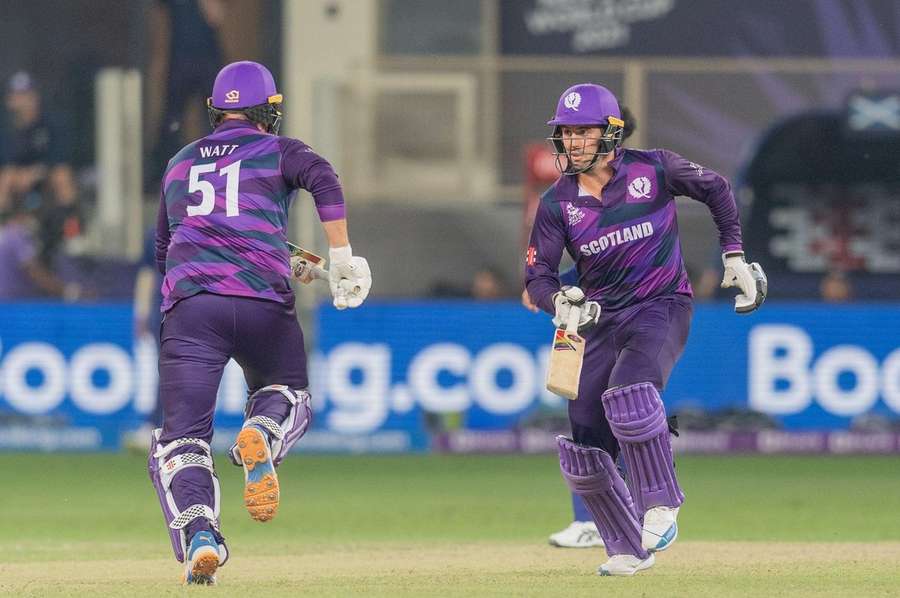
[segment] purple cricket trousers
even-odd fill
[[[659,391],[663,389],[675,364],[681,355],[687,340],[693,311],[692,300],[687,295],[675,294],[652,299],[611,314],[601,314],[599,324],[585,333],[586,347],[577,400],[569,402],[568,409],[574,442],[578,444],[602,448],[616,461],[620,450],[619,444],[611,430],[605,414],[601,396],[608,388],[650,381]]]
[[[226,364],[231,357],[242,367],[251,394],[264,386],[280,384],[296,389],[305,389],[308,385],[306,358],[302,333],[293,306],[262,299],[201,293],[178,301],[165,315],[161,328],[161,347],[159,360],[160,398],[163,409],[163,428],[160,442],[164,444],[185,437],[198,438],[210,443],[213,433],[213,418],[218,387]],[[194,504],[214,505],[213,486],[209,473],[199,468],[189,468],[172,481],[172,492],[180,510]],[[291,407],[285,400],[274,400],[254,411],[254,415],[266,415],[277,421],[285,420]],[[208,521],[199,517],[189,524],[188,537],[202,529],[208,529]]]

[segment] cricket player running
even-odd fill
[[[156,263],[164,275],[159,373],[164,425],[153,432],[148,469],[160,501],[176,558],[185,564],[186,583],[214,584],[216,569],[227,561],[228,551],[219,527],[220,490],[210,449],[217,389],[226,363],[232,357],[242,366],[250,392],[245,411],[245,421],[230,453],[231,459],[245,471],[244,502],[253,520],[266,521],[275,516],[280,497],[276,468],[309,426],[311,414],[303,336],[295,315],[286,231],[289,207],[296,189],[307,189],[312,195],[330,247],[330,286],[336,308],[359,307],[367,296],[372,280],[366,259],[353,256],[349,242],[342,189],[330,164],[300,141],[279,136],[282,98],[269,71],[262,65],[247,61],[228,64],[218,73],[207,105],[213,132],[181,149],[169,162],[163,177],[156,243]]]
[[[557,437],[562,473],[572,491],[581,496],[600,532],[609,558],[597,571],[602,575],[630,575],[654,565],[654,553],[670,547],[677,535],[676,513],[685,499],[675,474],[665,409],[659,395],[685,345],[692,315],[692,292],[682,257],[677,228],[675,196],[684,195],[707,204],[718,230],[725,271],[722,287],[739,287],[734,310],[749,314],[763,304],[767,282],[760,265],[745,263],[738,211],[728,182],[720,175],[667,150],[637,150],[620,148],[624,126],[617,100],[608,89],[591,83],[569,87],[560,97],[554,118],[547,123],[554,128],[551,138],[561,176],[540,198],[527,253],[526,288],[534,304],[553,315],[556,326],[566,325],[571,307],[581,307],[579,327],[586,345],[577,399],[568,404],[573,438]],[[576,261],[580,286],[559,286],[558,269],[563,249]],[[621,450],[629,480],[627,486],[614,464]]]

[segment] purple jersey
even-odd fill
[[[286,231],[289,207],[296,189],[306,189],[313,195],[320,219],[326,221],[345,218],[342,188],[330,164],[301,141],[260,132],[254,124],[245,120],[225,120],[212,134],[186,146],[170,160],[163,178],[156,242],[156,262],[164,276],[162,311],[167,311],[179,300],[202,292],[258,298],[293,305]]]
[[[693,295],[682,256],[677,226],[675,196],[684,195],[708,204],[719,233],[721,250],[741,250],[741,232],[738,211],[729,183],[714,171],[689,161],[670,151],[619,149],[610,164],[615,174],[602,190],[602,200],[581,192],[575,176],[561,176],[543,195],[537,210],[526,257],[526,285],[532,301],[546,311],[554,313],[552,295],[559,290],[558,268],[564,248],[576,262],[580,286],[589,299],[598,301],[606,311],[615,311],[658,296],[674,294]]]

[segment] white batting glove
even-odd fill
[[[372,282],[371,271],[365,258],[352,255],[351,246],[347,246],[329,249],[329,258],[331,265],[329,271],[329,285],[332,293],[334,306],[338,309],[355,308],[361,305],[369,293]]]
[[[587,301],[584,293],[578,286],[563,286],[553,297],[555,312],[553,323],[557,328],[565,327],[568,321],[570,309],[574,306],[581,307],[581,315],[578,327],[579,332],[589,329],[597,323],[602,309],[597,301]]]
[[[765,300],[767,293],[767,278],[759,263],[746,263],[743,251],[725,252],[722,257],[725,270],[723,280],[721,284],[721,288],[738,287],[741,291],[735,298],[735,312],[741,314],[748,314],[759,308]]]

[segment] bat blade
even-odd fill
[[[574,400],[578,397],[579,384],[585,348],[585,340],[577,331],[577,326],[581,311],[573,307],[572,310],[580,312],[572,317],[565,328],[560,327],[555,330],[550,356],[546,384],[546,388],[551,392],[570,400]]]
[[[292,257],[298,257],[308,262],[314,266],[318,266],[324,269],[326,261],[327,260],[323,257],[304,249],[301,247],[290,242],[287,243]]]
[[[293,275],[302,283],[307,284],[315,279],[328,280],[328,273],[325,269],[326,259],[301,247],[290,242],[287,243],[290,250]]]

